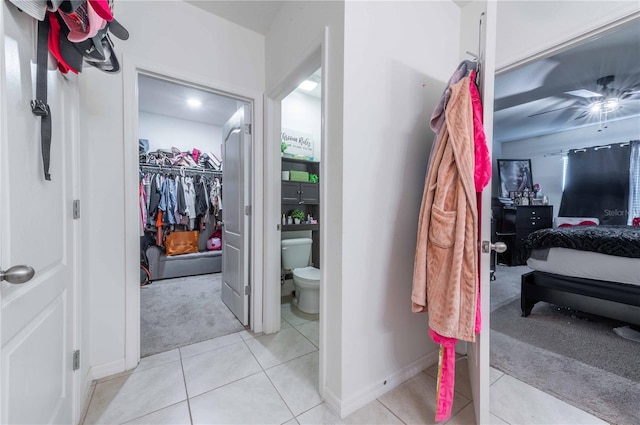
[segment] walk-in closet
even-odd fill
[[[233,199],[238,195],[224,190],[224,126],[237,111],[242,102],[192,86],[142,74],[139,78],[138,131],[140,216],[140,310],[141,358],[242,330],[244,327],[222,300],[223,250],[223,211],[226,196]]]

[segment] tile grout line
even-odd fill
[[[291,409],[291,407],[289,406],[284,398],[273,382],[268,374],[263,369],[263,372],[266,377],[270,383],[285,405],[292,416],[292,418],[288,420],[287,421],[287,422],[292,419],[296,419],[296,416]]]
[[[85,422],[91,407],[91,404],[94,396],[97,383],[95,383],[92,385],[91,393],[87,406],[83,413],[80,421],[80,425],[84,425],[84,421]]]
[[[176,405],[185,401],[187,400],[182,400],[175,403],[169,405],[144,414],[140,416],[128,419],[124,422],[120,423],[120,425],[123,425],[129,422],[139,419],[144,418],[144,417],[162,410]]]
[[[317,350],[317,349],[309,353],[303,354],[287,361],[271,367],[267,369],[264,368],[246,342],[247,341],[242,341],[244,342],[258,364],[269,381],[284,403],[285,405],[292,415],[292,418],[297,420],[297,416],[293,412],[282,395],[273,382],[266,371],[285,364],[298,359],[304,356],[312,353]],[[325,403],[323,399],[318,405],[311,407],[314,408],[323,403]],[[299,417],[300,416],[307,411],[300,413]],[[309,341],[314,347],[316,346]],[[297,329],[295,330],[300,333]],[[296,328],[292,326],[292,328]],[[301,334],[303,337],[305,336]]]
[[[183,379],[187,404],[187,406],[189,414],[190,423],[193,424],[193,420],[190,403],[190,399],[187,385],[186,380],[186,376],[184,371],[184,367],[182,353],[179,347],[178,350],[180,358],[181,370],[183,375]]]
[[[385,409],[389,412],[395,417],[403,424],[406,425],[406,423],[388,407],[381,401],[378,399],[375,400],[382,405],[384,409]]]

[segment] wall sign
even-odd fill
[[[282,128],[281,147],[282,156],[309,160],[313,160],[314,150],[314,142],[313,138],[310,134],[294,130]]]

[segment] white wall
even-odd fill
[[[498,6],[496,68],[497,70],[550,48],[566,42],[602,26],[606,25],[632,13],[640,11],[640,4],[637,0],[619,1],[609,0],[583,1],[537,1],[499,1]]]
[[[410,313],[410,299],[418,217],[429,150],[434,137],[428,126],[428,118],[458,61],[460,10],[453,2],[346,2],[343,20],[339,2],[286,2],[267,37],[267,90],[277,87],[311,49],[326,24],[329,34],[329,53],[323,71],[327,73],[325,98],[327,130],[323,153],[325,193],[324,226],[329,226],[322,263],[327,316],[322,320],[331,339],[325,341],[326,363],[325,399],[345,415],[422,369],[424,361],[436,361],[437,348],[427,337],[427,316]],[[344,25],[344,52],[340,50],[342,21]]]
[[[347,2],[345,9],[345,39],[343,213],[343,251],[345,255],[342,280],[343,304],[343,335],[349,335],[343,341],[343,403],[355,406],[372,394],[384,390],[383,381],[398,379],[400,374],[409,373],[412,365],[434,353],[437,348],[430,340],[427,331],[427,316],[410,313],[410,302],[418,220],[429,153],[434,136],[428,125],[430,116],[449,78],[459,62],[460,10],[453,2]]]
[[[554,153],[565,152],[572,149],[626,142],[640,138],[640,120],[637,117],[608,123],[608,128],[600,132],[597,131],[598,126],[583,127],[575,130],[568,131],[511,142],[502,143],[502,158],[531,159],[533,181],[541,185],[543,193],[548,196],[553,208],[554,217],[557,216],[560,205],[562,189],[563,155],[547,155]]]
[[[222,127],[167,116],[144,112],[139,112],[139,120],[138,133],[140,138],[149,140],[149,151],[154,151],[158,149],[169,149],[176,146],[181,152],[191,152],[195,147],[203,152],[211,152],[221,158],[222,132]]]
[[[313,155],[315,161],[319,161],[321,157],[321,99],[300,92],[296,90],[290,93],[282,102],[281,111],[282,128],[295,130],[310,134],[313,138],[314,144]]]
[[[330,339],[325,340],[322,348],[325,358],[325,379],[323,391],[326,401],[341,399],[342,383],[342,344],[345,337],[342,328],[342,262],[342,166],[343,162],[342,141],[343,105],[342,100],[344,51],[344,3],[319,1],[299,2],[284,2],[266,37],[266,93],[278,90],[290,75],[316,50],[324,36],[325,27],[328,31],[328,51],[323,64],[324,106],[326,127],[325,144],[322,148],[321,190],[323,195],[321,208],[322,226],[327,229],[326,233],[321,229],[321,234],[331,235],[322,239],[321,258],[322,279],[327,284],[322,288],[326,308],[321,331],[326,335],[331,335]],[[277,211],[281,210],[278,202]]]
[[[124,199],[132,195],[124,189],[137,186],[135,181],[124,182],[125,169],[123,158],[127,158],[126,149],[133,148],[130,139],[125,143],[129,130],[124,127],[124,101],[130,93],[124,93],[125,71],[111,76],[86,66],[80,78],[81,89],[82,183],[83,216],[91,218],[83,221],[82,251],[86,254],[84,258],[83,281],[91,291],[91,301],[87,310],[91,316],[89,322],[92,344],[88,357],[97,378],[125,369],[125,279],[131,271],[135,272],[137,258],[125,258],[123,247],[136,251],[136,241],[125,233],[125,225],[132,219],[125,217]],[[124,71],[130,63],[157,71],[230,92],[259,93],[264,92],[264,37],[230,22],[216,17],[181,1],[127,1],[118,3],[115,12],[116,17],[131,33],[130,39],[126,41],[113,40]],[[257,128],[261,128],[261,108],[256,115]]]

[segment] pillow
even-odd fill
[[[555,220],[555,226],[559,228],[564,227],[578,226],[591,225],[599,225],[599,219],[591,217],[557,217]]]

